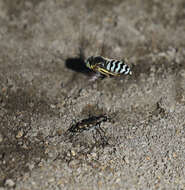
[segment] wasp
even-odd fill
[[[123,74],[126,75],[130,74],[131,76],[132,72],[130,68],[127,63],[128,63],[127,59],[121,60],[109,59],[102,56],[90,56],[85,62],[87,67],[92,70],[96,72],[96,73],[100,73],[100,75],[102,75],[106,77],[119,76]]]

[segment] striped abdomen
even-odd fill
[[[104,64],[104,68],[111,73],[119,74],[117,75],[123,74],[127,75],[128,74],[132,74],[130,69],[128,65],[127,64],[126,65],[124,61],[116,60],[106,60]]]

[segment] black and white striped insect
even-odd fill
[[[86,66],[90,69],[96,72],[96,73],[100,73],[102,75],[107,77],[124,75],[131,75],[132,73],[131,69],[130,68],[127,63],[128,63],[127,59],[121,60],[109,59],[102,56],[91,56],[84,62],[86,62]]]

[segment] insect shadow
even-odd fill
[[[82,48],[79,48],[79,52],[78,56],[69,58],[68,57],[65,61],[65,66],[69,69],[75,72],[80,73],[87,75],[88,75],[93,72],[88,68],[86,66],[84,53]]]
[[[78,73],[82,73],[86,75],[90,75],[88,74],[92,73],[92,71],[86,67],[85,62],[85,60],[80,57],[73,57],[75,58],[70,58],[66,59],[65,64],[68,69],[73,70],[73,71]]]

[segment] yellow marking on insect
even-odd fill
[[[108,77],[111,75],[116,76],[116,74],[115,73],[111,73],[111,72],[101,67],[97,64],[96,65],[92,65],[91,68],[92,70],[100,72],[102,74],[107,76]]]
[[[110,75],[115,76],[119,76],[121,75],[117,73],[113,73],[103,68],[100,67],[99,66],[97,70],[101,73],[104,74],[109,77]]]

